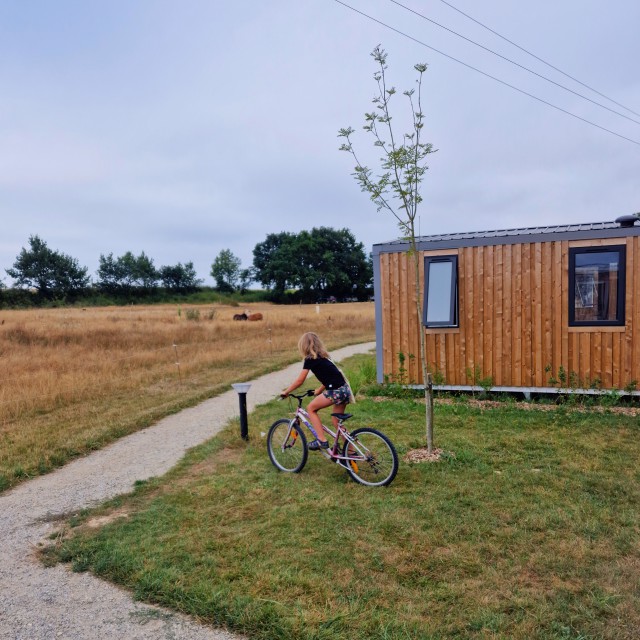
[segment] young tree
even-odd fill
[[[39,236],[35,235],[29,237],[29,250],[23,247],[11,269],[6,269],[6,273],[15,280],[15,285],[20,288],[35,288],[40,297],[48,299],[58,296],[63,298],[80,292],[90,285],[86,267],[81,267],[76,259],[57,251],[51,250]]]
[[[232,292],[236,290],[238,281],[240,277],[241,260],[237,257],[228,249],[223,249],[215,259],[212,265],[210,274],[216,281],[216,288],[221,291]]]
[[[345,139],[340,149],[351,154],[356,164],[353,175],[363,192],[367,192],[379,211],[387,211],[395,218],[403,235],[409,241],[409,255],[414,260],[416,312],[420,328],[420,353],[423,378],[425,386],[427,447],[429,452],[433,451],[432,389],[429,383],[425,334],[423,329],[422,304],[423,295],[420,281],[419,262],[416,239],[416,228],[418,208],[422,200],[421,191],[424,175],[428,168],[426,162],[428,155],[434,152],[432,144],[423,141],[424,114],[422,110],[421,97],[423,75],[427,68],[427,64],[417,64],[413,67],[418,72],[417,89],[404,91],[410,109],[411,123],[409,132],[399,135],[392,125],[390,104],[396,93],[395,87],[387,85],[387,53],[378,45],[371,54],[379,68],[374,75],[378,89],[373,101],[375,108],[371,113],[365,113],[364,131],[373,137],[375,147],[381,151],[379,171],[375,176],[371,169],[361,163],[353,147],[352,138],[355,131],[350,127],[341,129],[338,136]]]

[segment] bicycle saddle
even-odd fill
[[[349,418],[353,416],[353,414],[345,413],[332,413],[331,416],[336,418],[341,421],[345,421],[349,419]]]

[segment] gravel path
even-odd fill
[[[201,625],[186,617],[163,609],[134,602],[129,593],[86,573],[73,573],[63,566],[44,568],[34,554],[35,546],[55,529],[53,522],[63,514],[71,514],[133,489],[134,482],[163,474],[176,464],[186,451],[217,434],[228,421],[238,415],[238,396],[232,390],[197,406],[168,417],[153,426],[122,439],[100,451],[75,461],[53,473],[31,480],[0,496],[0,640],[115,639],[238,640],[240,636]],[[296,377],[301,365],[295,364],[282,371],[263,376],[253,381],[247,399],[248,411],[272,399]],[[331,355],[338,360],[371,350],[376,343],[365,343],[334,351]]]

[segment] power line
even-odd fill
[[[501,84],[510,88],[539,102],[555,109],[583,122],[634,144],[640,146],[640,142],[604,127],[549,102],[513,85],[475,67],[456,58],[409,35],[365,13],[347,4],[341,0],[334,0],[334,1],[372,21],[435,52]]]
[[[640,116],[640,113],[633,110],[607,96],[594,88],[586,84],[526,49],[464,12],[445,0],[439,0],[451,8],[490,32],[551,68],[568,78],[610,101],[635,115]]]
[[[391,2],[435,25],[480,48],[522,69],[558,87],[608,111],[633,122],[640,125],[640,121],[630,117],[582,94],[531,69],[489,48],[449,28],[395,0],[388,0]]]

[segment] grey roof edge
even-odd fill
[[[576,224],[503,230],[445,234],[417,237],[417,248],[423,251],[497,245],[520,244],[568,240],[580,240],[622,238],[633,236],[640,236],[640,226],[628,227],[622,227],[613,222]],[[374,256],[383,253],[394,253],[406,251],[409,240],[399,239],[397,240],[374,244],[371,250]]]

